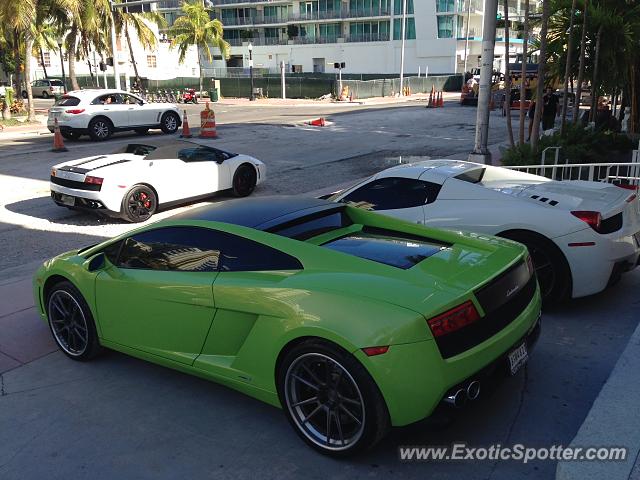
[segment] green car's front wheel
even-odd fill
[[[342,457],[370,448],[386,435],[390,424],[386,405],[374,381],[362,365],[349,353],[334,345],[327,342],[312,340],[301,343],[287,353],[281,364],[278,381],[279,392],[284,411],[295,430],[313,448],[325,454]]]
[[[74,285],[67,281],[62,281],[53,286],[47,297],[47,310],[48,322],[55,341],[59,348],[69,357],[76,360],[89,360],[101,351],[92,314],[82,295]]]

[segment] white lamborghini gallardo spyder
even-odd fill
[[[547,178],[503,168],[455,160],[429,160],[389,168],[350,188],[334,194],[330,199],[432,227],[461,230],[504,237],[525,244],[530,251],[544,299],[550,303],[568,297],[581,297],[599,292],[620,278],[620,274],[638,266],[640,251],[640,207],[638,192],[607,183],[582,181],[554,181]]]
[[[260,161],[250,156],[232,153],[191,141],[178,141],[162,146],[139,144],[129,144],[115,153],[88,157],[52,166],[50,177],[51,197],[56,204],[73,209],[80,209],[122,218],[131,222],[141,222],[150,218],[159,209],[207,197],[217,192],[228,190],[238,197],[249,196],[266,177],[266,166]]]

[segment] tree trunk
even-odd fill
[[[510,147],[515,147],[513,128],[512,130],[511,107],[511,83],[509,63],[509,53],[510,41],[509,37],[510,33],[509,22],[508,0],[504,0],[505,39],[505,93],[506,115],[506,120]]]
[[[543,109],[543,96],[545,84],[545,73],[547,46],[547,39],[548,25],[550,13],[550,4],[551,0],[543,0],[542,24],[540,34],[540,49],[538,67],[538,80],[536,92],[536,104],[533,127],[531,137],[531,148],[533,152],[536,152],[538,146],[540,129],[540,125]]]
[[[33,39],[31,34],[27,33],[25,41],[25,51],[29,53],[25,55],[25,83],[27,95],[28,107],[28,112],[27,121],[30,122],[35,121],[35,113],[32,90],[31,83],[31,69],[30,52],[32,52],[33,46]]]
[[[14,82],[15,99],[22,99],[22,82],[21,65],[22,65],[20,53],[20,45],[18,32],[14,30],[13,40],[14,56],[15,64],[16,68],[15,73],[15,84]]]
[[[128,27],[127,29],[125,25],[124,31],[129,51],[131,62],[133,67],[136,80],[139,89],[142,91],[142,84],[137,67],[137,64],[135,60],[131,41],[130,36],[128,32]]]
[[[591,85],[591,106],[589,116],[589,121],[594,122],[596,118],[597,109],[598,101],[598,80],[599,61],[601,46],[601,39],[604,26],[605,25],[601,24],[598,29],[596,39],[595,54],[594,58],[593,75]]]
[[[574,21],[576,6],[576,0],[572,0],[571,13],[567,46],[567,55],[565,68],[565,72],[563,96],[561,115],[561,135],[564,134],[565,129],[568,104],[569,83],[570,71],[571,73],[573,46],[573,35]]]
[[[630,72],[631,80],[629,89],[630,91],[630,117],[628,123],[628,129],[630,133],[636,133],[638,121],[637,120],[638,115],[637,92],[637,81],[635,72],[636,72],[637,63],[633,62],[630,67]]]
[[[524,24],[523,37],[523,54],[521,72],[520,99],[519,126],[519,143],[520,145],[524,144],[525,121],[526,115],[525,103],[526,101],[526,69],[527,63],[528,41],[529,32],[528,30],[529,8],[529,0],[525,0]]]
[[[74,25],[71,30],[69,34],[69,38],[70,38],[67,52],[68,60],[68,74],[71,85],[71,90],[79,90],[80,88],[76,77],[75,68],[76,55],[77,35],[77,29]]]
[[[41,46],[39,46],[40,60],[43,68],[43,72],[46,79],[50,78],[48,76],[48,75],[45,64],[44,58],[43,51]]]
[[[577,124],[579,117],[579,107],[581,99],[583,78],[584,74],[586,41],[587,22],[588,0],[584,0],[583,17],[582,31],[581,36],[580,55],[578,76],[576,81],[577,85],[574,105],[573,110],[573,120],[574,124]]]

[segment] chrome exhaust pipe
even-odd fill
[[[466,394],[469,400],[473,400],[477,399],[480,393],[480,382],[478,381],[473,381],[467,386],[466,393]]]
[[[467,392],[463,389],[459,389],[452,395],[445,397],[444,401],[449,404],[456,408],[460,408],[465,404],[467,397]]]

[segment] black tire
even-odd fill
[[[239,166],[234,174],[232,188],[233,195],[237,197],[245,197],[251,194],[255,189],[257,182],[257,173],[255,168],[251,165],[246,163]]]
[[[94,320],[89,306],[80,292],[73,284],[67,281],[61,281],[50,288],[45,301],[48,323],[55,342],[63,353],[73,360],[82,361],[87,361],[93,358],[102,351],[98,338]]]
[[[61,134],[65,139],[73,141],[77,140],[80,138],[81,134],[77,132],[68,130],[61,130]]]
[[[572,280],[570,267],[562,251],[549,239],[535,232],[521,231],[510,231],[498,235],[523,244],[527,247],[531,256],[539,283],[543,304],[553,305],[566,300],[570,295],[572,287]]]
[[[172,134],[176,133],[179,127],[180,123],[180,119],[178,115],[174,112],[166,112],[161,119],[161,129],[163,133],[168,134]]]
[[[133,186],[125,195],[122,200],[121,213],[122,217],[126,220],[133,223],[139,223],[148,220],[156,212],[158,204],[157,196],[153,189],[146,185],[139,184]]]
[[[390,421],[386,404],[375,382],[361,363],[348,352],[334,344],[318,339],[310,339],[295,346],[285,353],[276,373],[276,381],[279,398],[286,416],[295,431],[309,446],[324,454],[335,457],[346,457],[371,448],[387,434],[390,428]],[[310,388],[317,383],[317,389]]]
[[[148,127],[141,127],[143,128],[138,128],[134,129],[135,133],[139,135],[145,135],[148,133],[149,129]]]
[[[88,133],[92,140],[97,141],[103,141],[108,139],[112,136],[114,132],[114,128],[112,122],[108,118],[104,117],[96,117],[89,122],[88,129]]]
[[[49,97],[49,95],[47,91],[43,91],[41,95],[42,98],[44,99],[48,99]]]

